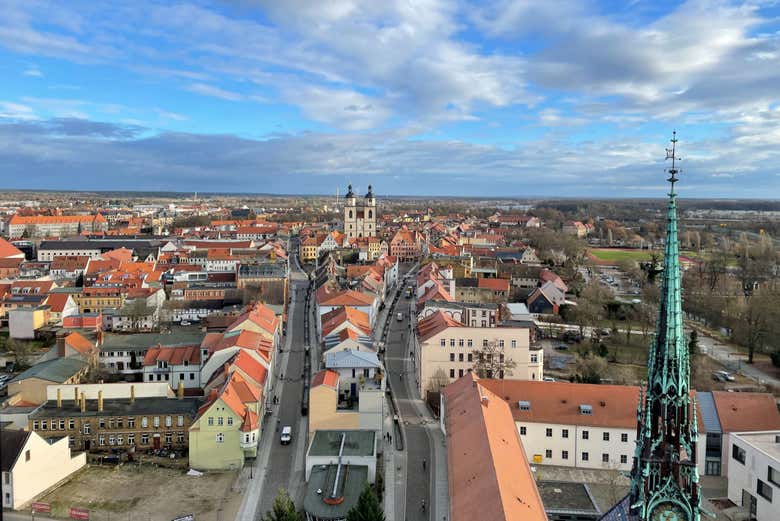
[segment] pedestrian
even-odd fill
[[[389,443],[392,443],[392,436],[389,432],[388,435]]]
[[[422,461],[422,466],[424,471],[426,468],[426,462],[427,464],[425,457]]]

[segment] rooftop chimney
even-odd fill
[[[178,399],[182,399],[184,395],[184,386],[183,381],[180,380],[178,386],[177,391],[177,395]]]
[[[83,414],[86,410],[86,400],[85,395],[86,394],[82,393],[80,395],[80,409]]]
[[[104,408],[103,397],[103,391],[99,389],[98,394],[98,412],[103,412]]]
[[[58,334],[56,338],[57,354],[58,358],[66,358],[65,334]]]
[[[130,390],[130,403],[133,404],[134,404],[135,398],[135,389],[134,385],[131,385]]]
[[[79,400],[79,392],[78,387],[75,387],[74,390],[74,405],[77,406],[78,406]]]
[[[62,397],[61,388],[58,387],[57,390],[57,408],[61,408],[62,406]]]

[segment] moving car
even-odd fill
[[[284,426],[282,429],[280,437],[280,441],[282,445],[285,445],[290,444],[292,436],[292,428],[289,426]]]
[[[397,321],[402,321],[403,319],[403,314],[404,313],[400,312],[398,313],[397,314]]]

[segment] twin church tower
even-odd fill
[[[364,198],[359,198],[355,195],[351,183],[345,196],[344,215],[344,232],[347,239],[369,237],[375,237],[377,230],[377,203],[370,184],[368,187],[368,191]]]

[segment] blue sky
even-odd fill
[[[683,170],[682,196],[780,198],[780,7],[773,1],[548,1],[331,0],[327,2],[227,0],[218,2],[0,0],[0,188],[212,191],[290,193],[334,193],[337,187],[374,185],[378,194],[542,196],[662,196],[664,148],[673,128],[679,132]]]

